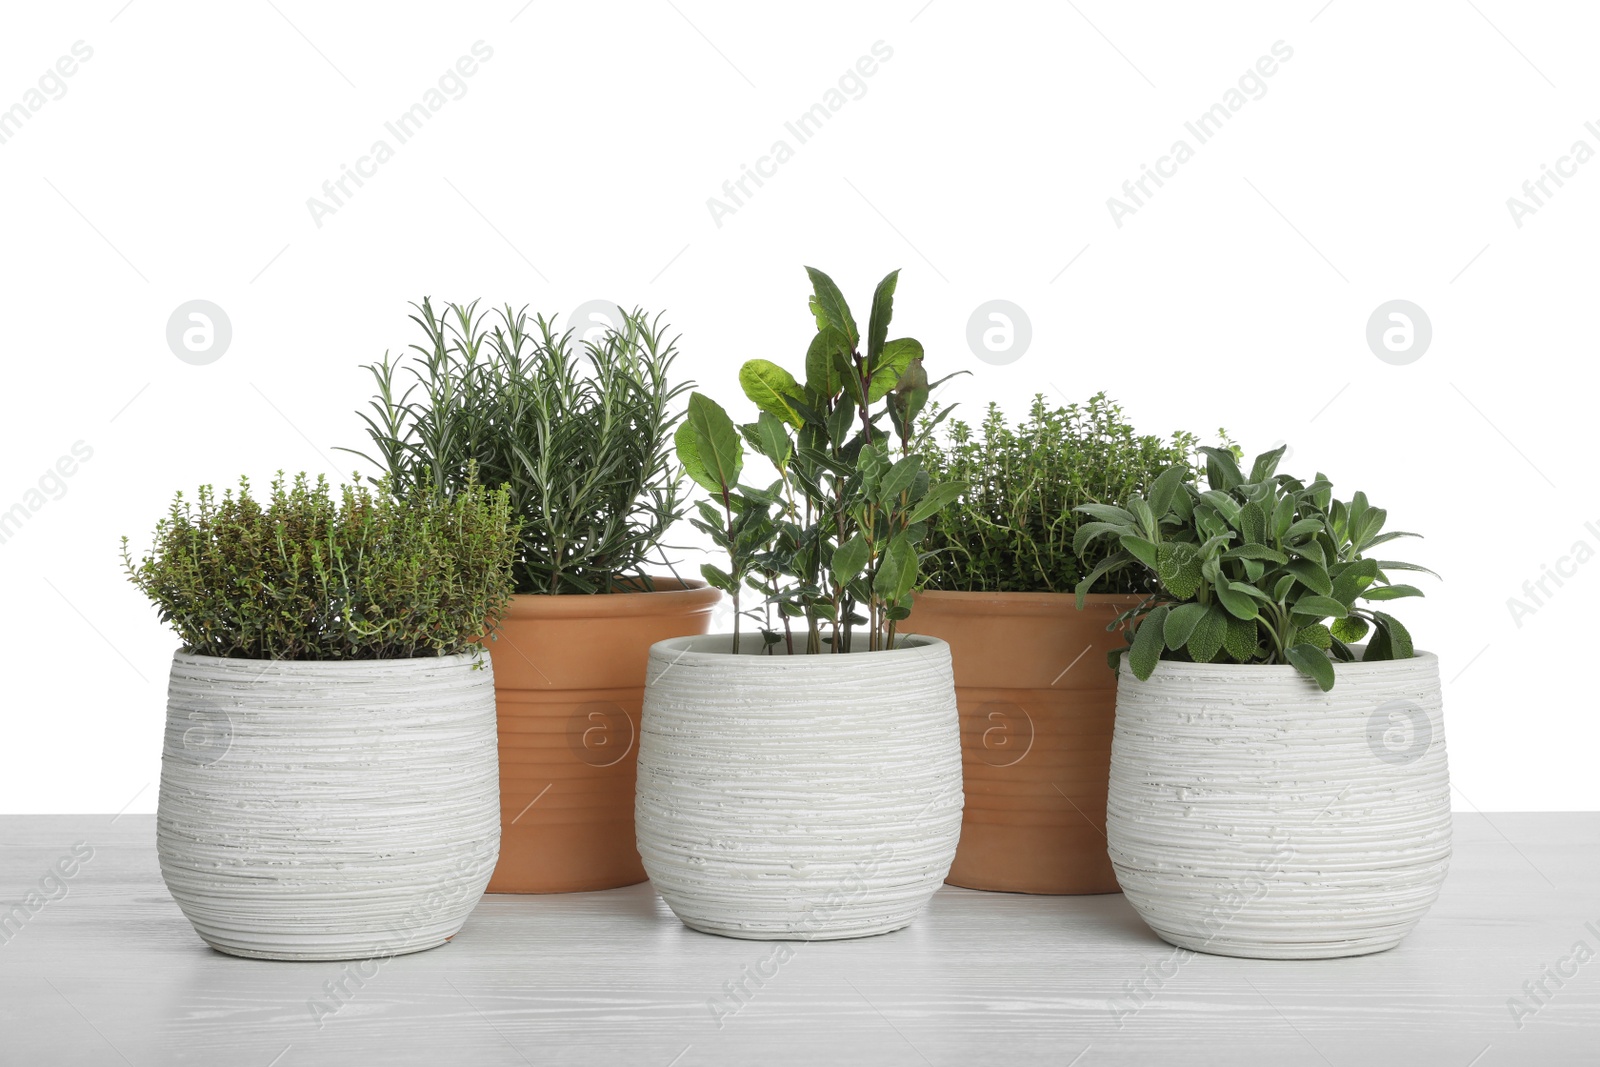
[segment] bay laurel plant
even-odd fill
[[[1171,467],[1156,478],[1147,494],[1131,494],[1119,505],[1089,504],[1078,509],[1091,518],[1076,533],[1075,548],[1110,540],[1116,549],[1078,583],[1079,603],[1103,572],[1136,563],[1155,579],[1158,588],[1119,619],[1130,646],[1111,652],[1113,668],[1124,653],[1136,678],[1147,680],[1161,659],[1292,665],[1326,691],[1335,685],[1334,663],[1357,659],[1351,645],[1370,636],[1362,661],[1405,659],[1414,655],[1412,637],[1398,619],[1373,605],[1424,594],[1415,586],[1391,582],[1390,571],[1429,571],[1412,563],[1376,559],[1369,553],[1392,540],[1419,535],[1384,529],[1388,515],[1358,491],[1348,502],[1333,499],[1331,482],[1320,473],[1309,483],[1275,472],[1285,447],[1258,456],[1246,476],[1229,448],[1205,447],[1207,489],[1198,489],[1184,466]]]
[[[516,593],[587,594],[651,588],[647,565],[660,558],[662,538],[686,511],[682,474],[672,456],[672,435],[681,418],[677,401],[691,386],[670,377],[678,347],[660,318],[636,309],[596,339],[575,342],[573,330],[558,331],[554,320],[505,307],[481,313],[476,303],[445,305],[438,313],[426,297],[411,316],[423,338],[399,356],[367,366],[378,389],[363,417],[373,453],[346,449],[381,467],[393,492],[404,497],[420,486],[450,497],[476,480],[506,489],[519,530],[514,575]]]
[[[953,417],[940,433],[923,434],[920,452],[934,481],[961,481],[967,487],[958,499],[930,518],[923,548],[927,588],[941,590],[1004,592],[1068,592],[1118,546],[1110,539],[1099,539],[1074,552],[1075,533],[1089,519],[1075,509],[1085,503],[1117,503],[1133,492],[1146,492],[1157,476],[1173,465],[1191,468],[1197,478],[1204,467],[1195,434],[1177,431],[1167,438],[1137,433],[1119,405],[1100,392],[1083,403],[1049,406],[1042,395],[1035,396],[1026,417],[1013,425],[994,403],[976,428]],[[1155,578],[1131,560],[1129,565],[1103,572],[1091,591],[1097,593],[1141,593],[1155,590]]]
[[[926,520],[960,493],[960,483],[933,481],[919,452],[919,423],[931,390],[923,364],[924,348],[915,338],[888,338],[899,271],[891,272],[876,286],[864,335],[836,283],[821,271],[807,267],[812,289],[809,305],[816,330],[806,351],[803,382],[775,363],[757,358],[742,365],[738,381],[757,411],[756,421],[736,425],[724,408],[699,392],[690,396],[686,420],[676,433],[677,454],[691,478],[710,493],[691,522],[729,555],[729,566],[703,565],[705,579],[734,598],[733,652],[740,651],[740,617],[748,613],[759,619],[764,651],[782,642],[789,653],[873,651],[895,647],[897,622],[906,618],[921,575],[918,545],[926,535]],[[766,485],[742,484],[747,450],[764,459],[777,476]],[[744,608],[747,592],[761,597],[757,608]]]
[[[202,486],[194,503],[177,494],[166,517],[157,524],[153,547],[136,563],[122,538],[123,563],[129,579],[157,605],[161,620],[171,625],[191,654],[282,660],[359,660],[441,656],[465,652],[497,624],[509,601],[515,537],[506,490],[489,490],[471,479],[448,500],[420,487],[398,498],[387,487],[343,486],[336,496],[321,476],[313,485],[303,473],[287,485],[280,471],[265,502],[255,500],[247,478],[218,497],[211,486]]]

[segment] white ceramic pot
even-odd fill
[[[963,803],[959,723],[948,644],[935,638],[910,636],[894,651],[837,655],[731,654],[728,634],[663,640],[651,648],[642,714],[635,813],[640,856],[655,887],[686,926],[706,932],[752,939],[836,939],[885,933],[909,925],[945,879],[957,846]],[[759,636],[744,641],[759,650]]]
[[[303,960],[369,958],[417,951],[441,945],[456,933],[481,896],[498,857],[499,819],[495,701],[490,659],[481,655],[366,661],[266,661],[179,654],[172,663],[157,826],[160,865],[167,887],[202,939],[218,951],[240,956]]]
[[[1326,694],[1290,666],[1160,663],[1148,681],[1138,681],[1124,662],[1119,679],[1107,822],[1109,853],[1127,899],[1156,933],[1173,945],[1214,954],[1262,958],[1324,958],[1372,953],[1395,946],[1432,906],[1445,877],[1451,850],[1451,815],[1438,660],[1428,652],[1409,660],[1336,665],[1336,686]]]

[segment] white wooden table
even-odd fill
[[[233,959],[204,948],[162,886],[155,859],[152,816],[0,816],[0,900],[41,905],[0,932],[0,1064],[184,1064],[296,1067],[303,1064],[876,1065],[1330,1064],[1339,1067],[1600,1064],[1600,814],[1458,815],[1456,860],[1438,906],[1400,948],[1378,956],[1319,962],[1268,962],[1197,956],[1175,965],[1171,949],[1148,932],[1120,896],[1038,898],[944,888],[914,928],[869,940],[780,946],[696,934],[679,925],[648,884],[604,893],[538,897],[487,896],[452,945],[375,964],[297,964]],[[71,879],[40,884],[79,841],[95,851]],[[1546,977],[1542,1006],[1527,996],[1549,966],[1560,985]],[[1518,1026],[1507,1003],[1514,997],[1532,1012]],[[1572,952],[1582,941],[1596,957],[1578,964]]]

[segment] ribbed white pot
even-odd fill
[[[741,938],[799,940],[848,938],[884,933],[909,925],[945,879],[957,846],[963,803],[959,723],[948,644],[916,635],[892,651],[836,655],[732,654],[729,635],[664,640],[651,648],[641,725],[636,802],[638,848],[651,881],[680,919],[692,929]]]
[[[1107,822],[1109,853],[1127,899],[1157,934],[1174,945],[1214,954],[1262,958],[1321,958],[1366,954],[1395,946],[1432,906],[1445,877],[1451,850],[1450,799],[1437,657],[1421,652],[1411,660],[1336,665],[1336,686],[1326,694],[1291,667],[1160,662],[1150,680],[1139,682],[1124,663],[1119,679]]]
[[[303,960],[369,958],[417,951],[441,945],[457,932],[482,895],[498,855],[500,836],[495,704],[490,660],[480,655],[370,661],[266,661],[179,654],[172,661],[157,827],[160,867],[169,890],[200,936],[215,949],[239,956]]]

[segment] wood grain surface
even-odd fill
[[[1600,957],[1568,964],[1579,941],[1600,953],[1600,814],[1457,815],[1456,854],[1438,903],[1410,936],[1393,951],[1345,960],[1267,961],[1196,955],[1183,960],[1147,930],[1121,896],[1034,897],[943,888],[911,928],[871,939],[807,944],[747,942],[696,933],[679,923],[648,884],[593,894],[485,897],[452,944],[370,965],[261,961],[227,957],[204,947],[160,883],[151,816],[5,816],[0,825],[0,1063],[295,1067],[312,1064],[636,1064],[659,1067],[717,1064],[1023,1065],[1186,1064],[1488,1067],[1600,1063]],[[1524,990],[1549,967],[1576,971],[1537,1006]],[[1517,1025],[1507,1004],[1514,996],[1533,1011]],[[1128,997],[1142,983],[1142,1004]]]

